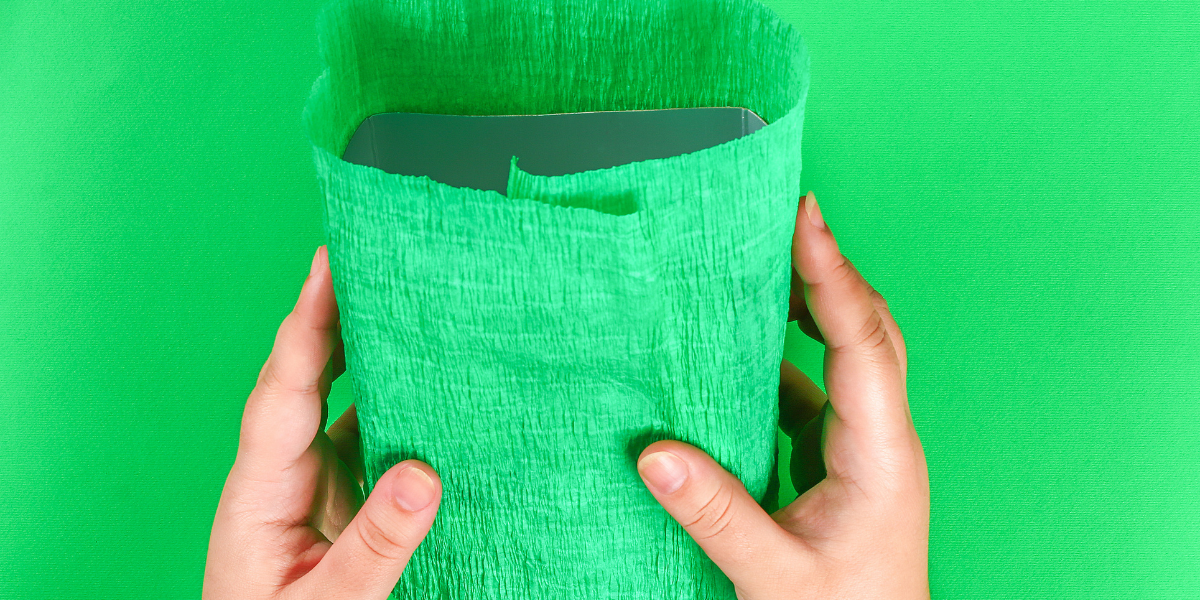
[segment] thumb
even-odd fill
[[[426,536],[435,518],[442,494],[441,480],[430,466],[417,460],[408,460],[394,466],[381,476],[362,507],[318,563],[304,578],[311,578],[315,590],[311,597],[351,600],[387,598],[393,590],[413,553]]]
[[[757,590],[778,587],[781,574],[796,572],[795,557],[799,554],[790,548],[799,542],[772,519],[748,493],[741,482],[698,448],[678,441],[659,441],[648,446],[639,457],[638,470],[650,491],[671,516],[679,523],[729,579],[742,591],[754,598]]]

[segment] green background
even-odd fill
[[[935,598],[1193,598],[1200,594],[1200,401],[1200,207],[1200,4],[1193,2],[847,2],[770,0],[766,3],[799,28],[812,54],[812,83],[805,126],[803,188],[814,190],[845,253],[888,300],[908,342],[910,404],[928,458],[932,493],[930,577]],[[0,598],[193,598],[199,595],[212,516],[236,447],[241,410],[282,319],[292,307],[321,234],[320,191],[299,114],[319,68],[314,23],[321,2],[47,2],[0,0],[0,386],[4,418],[0,436]],[[821,348],[792,326],[787,355],[820,383]],[[337,383],[330,401],[332,415],[349,405],[348,385]]]

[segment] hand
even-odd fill
[[[362,499],[362,471],[356,414],[353,405],[326,433],[327,399],[332,382],[345,370],[338,313],[325,246],[319,247],[296,305],[280,326],[271,352],[245,405],[237,456],[229,474],[214,518],[203,585],[204,600],[327,599],[383,600],[392,592],[415,549],[428,534],[443,494],[440,479],[430,466],[417,460],[402,461],[383,474],[364,503]]]
[[[828,396],[787,360],[781,365],[780,426],[795,441],[791,471],[797,490],[807,490],[792,503],[769,516],[747,492],[743,484],[699,448],[677,441],[659,441],[648,446],[639,457],[638,469],[651,492],[733,583],[740,600],[772,600],[788,598],[929,599],[927,560],[929,516],[929,486],[925,457],[909,411],[906,388],[906,350],[901,334],[882,296],[872,288],[841,253],[810,191],[798,213],[793,242],[793,306],[788,320],[799,319],[801,329],[825,346],[824,375]]]

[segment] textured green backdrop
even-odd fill
[[[1194,2],[768,2],[802,31],[812,53],[812,84],[805,123],[803,189],[813,189],[845,252],[888,300],[908,342],[910,403],[929,461],[932,495],[930,570],[933,595],[943,598],[1196,598],[1200,589],[1200,206],[1200,4]],[[291,309],[321,234],[320,196],[299,113],[318,69],[314,21],[319,2],[47,2],[0,0],[0,393],[4,417],[0,438],[0,598],[197,598],[212,515],[235,450],[241,409],[283,316]],[[820,348],[791,326],[788,354],[820,383]],[[330,401],[334,415],[349,403],[348,386],[338,384]]]

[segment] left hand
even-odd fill
[[[331,599],[382,600],[392,592],[410,558],[431,527],[441,500],[441,480],[429,465],[417,460],[402,461],[383,474],[364,503],[362,496],[362,470],[356,414],[353,405],[326,433],[327,398],[333,381],[345,370],[339,321],[326,248],[319,247],[295,308],[280,325],[272,350],[246,403],[237,454],[215,513],[202,592],[203,600]]]

